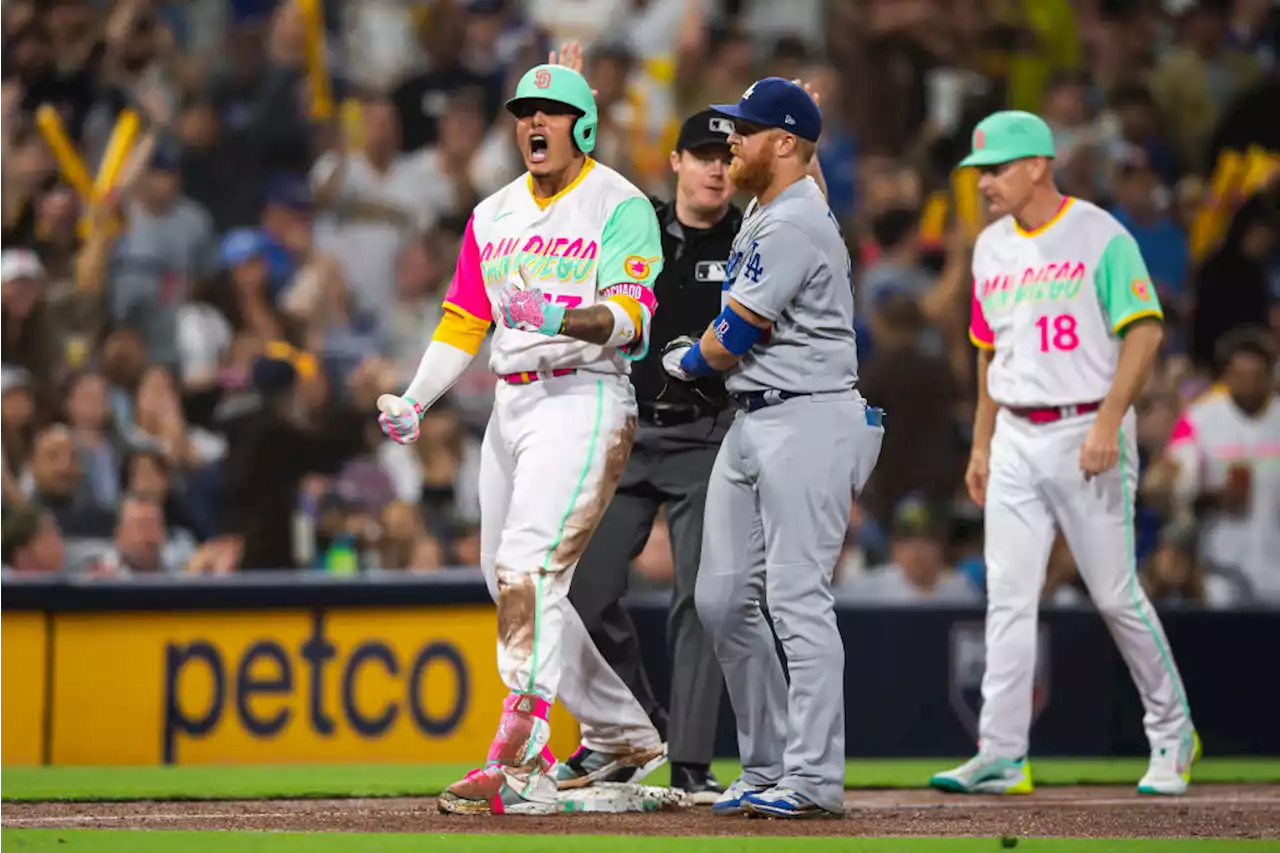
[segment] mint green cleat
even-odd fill
[[[935,774],[929,779],[929,786],[945,792],[968,794],[1031,794],[1034,790],[1029,759],[1015,760],[986,757],[978,755],[956,768]]]
[[[1189,736],[1183,736],[1176,749],[1167,747],[1153,749],[1148,770],[1138,784],[1138,793],[1146,795],[1156,795],[1177,796],[1185,793],[1190,785],[1192,767],[1202,756],[1202,745],[1197,733],[1193,730]]]

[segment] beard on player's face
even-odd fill
[[[730,166],[729,177],[735,188],[753,195],[759,195],[769,187],[773,178],[773,161],[771,140],[763,134],[754,135],[735,142],[731,149],[733,158]]]

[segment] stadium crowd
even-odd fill
[[[1280,603],[1280,433],[1274,413],[1280,321],[1280,71],[1276,5],[1268,0],[441,0],[408,4],[391,0],[14,0],[3,5],[3,558],[6,572],[221,574],[258,569],[425,572],[478,564],[478,443],[495,386],[484,355],[424,421],[422,441],[407,447],[380,440],[373,400],[404,387],[438,318],[470,207],[523,171],[503,102],[520,74],[566,40],[581,40],[602,116],[595,155],[659,197],[672,192],[668,159],[681,118],[715,101],[733,101],[761,74],[806,79],[821,96],[825,129],[818,151],[833,208],[854,243],[863,395],[887,411],[885,446],[873,479],[856,504],[836,578],[840,597],[886,603],[982,601],[982,517],[961,486],[974,400],[974,354],[968,338],[971,246],[983,219],[973,182],[953,170],[979,117],[1003,106],[1039,112],[1054,129],[1060,187],[1112,210],[1138,239],[1166,312],[1165,351],[1138,406],[1142,477],[1134,548],[1140,574],[1158,603],[1221,607]],[[673,570],[665,525],[660,521],[633,568],[634,588],[664,588]],[[1070,552],[1058,541],[1044,595],[1055,604],[1084,601]]]

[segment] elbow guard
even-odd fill
[[[728,352],[738,357],[745,355],[759,340],[764,330],[750,323],[730,307],[726,306],[718,317],[713,321],[712,328],[715,337]]]

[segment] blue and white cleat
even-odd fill
[[[744,797],[766,790],[766,786],[753,786],[739,778],[732,783],[711,806],[713,814],[726,816],[744,814]]]
[[[945,792],[969,794],[1029,794],[1035,791],[1028,759],[1015,760],[995,758],[978,755],[956,768],[935,774],[929,779],[929,786]]]
[[[776,786],[763,791],[747,794],[742,799],[742,807],[749,816],[788,819],[834,818],[842,817],[840,813],[829,811],[815,803],[804,794],[783,786]]]

